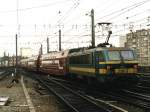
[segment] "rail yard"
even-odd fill
[[[2,0],[0,3],[0,112],[150,112],[150,14],[150,0],[69,0]]]

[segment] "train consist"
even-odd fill
[[[53,75],[62,76],[64,76],[78,78],[85,80],[87,80],[87,82],[98,81],[96,82],[106,83],[119,82],[119,84],[124,83],[130,83],[128,84],[134,83],[132,84],[137,83],[138,79],[138,74],[137,76],[138,68],[138,64],[137,60],[136,55],[133,50],[129,49],[130,48],[114,47],[99,47],[95,48],[82,48],[66,50],[58,52],[51,52],[47,54],[31,57],[27,59],[22,59],[20,62],[20,67],[28,69],[34,71],[38,71]]]

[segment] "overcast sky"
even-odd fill
[[[96,24],[102,22],[110,22],[113,24],[112,29],[113,33],[110,40],[114,45],[119,46],[118,36],[126,34],[125,33],[129,32],[129,28],[130,24],[134,24],[133,30],[147,28],[149,13],[150,15],[150,0],[18,0],[18,22],[17,19],[17,0],[0,0],[0,56],[5,51],[11,55],[15,54],[15,35],[18,31],[18,24],[19,26],[19,33],[20,35],[18,40],[19,44],[19,48],[24,47],[31,47],[34,52],[32,53],[37,54],[41,43],[43,44],[45,53],[46,49],[46,38],[49,37],[50,41],[50,50],[58,50],[58,31],[60,27],[62,30],[62,48],[65,49],[75,47],[85,46],[89,46],[91,41],[90,20],[91,22],[90,13],[91,9],[93,8],[95,12],[95,18],[96,40],[96,45],[100,42],[105,42],[106,33],[103,29]]]

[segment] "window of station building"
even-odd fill
[[[69,62],[71,64],[92,64],[92,55],[90,54],[85,54],[87,55],[82,55],[70,57]]]

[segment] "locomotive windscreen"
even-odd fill
[[[122,59],[123,60],[135,60],[135,58],[133,52],[134,51],[128,50],[119,50],[121,51],[117,50],[119,51],[108,51],[108,54],[109,60],[113,61],[117,61],[118,59],[118,61]]]
[[[119,51],[109,51],[108,54],[109,60],[115,61],[116,60],[121,60],[120,54]]]
[[[121,51],[121,55],[124,60],[134,60],[134,56],[132,51]]]

